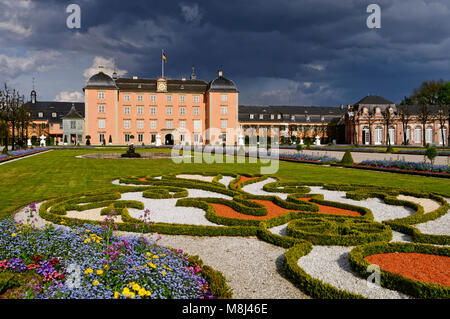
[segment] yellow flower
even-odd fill
[[[107,265],[105,265],[104,268],[105,270],[109,270],[109,266]]]
[[[156,267],[156,265],[150,262],[149,261],[148,265],[153,268],[155,269]]]
[[[91,231],[88,229],[84,230],[88,233]]]
[[[161,275],[164,275],[165,277],[166,273],[165,271],[160,272],[163,274]]]
[[[141,289],[139,285],[137,284],[133,284],[132,287],[133,290],[138,291]]]
[[[102,275],[104,273],[103,270],[98,270],[96,271],[97,275]]]
[[[159,259],[159,256],[155,255],[154,254],[153,258],[158,259]]]
[[[101,242],[98,240],[96,240],[96,243],[99,244]]]
[[[139,293],[139,295],[143,297],[147,295],[147,291],[145,289],[141,288],[138,293]]]
[[[85,270],[85,274],[89,274],[93,272],[93,269],[89,268]]]
[[[12,237],[16,237],[16,234],[14,233],[11,234]]]
[[[84,241],[84,243],[88,243],[92,240],[88,239],[87,239]]]
[[[95,286],[97,286],[99,283],[97,280],[95,282],[94,280],[92,284]]]
[[[114,298],[117,299],[119,296],[119,292],[116,291],[114,294]]]

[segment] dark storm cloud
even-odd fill
[[[331,105],[354,102],[368,93],[382,95],[397,102],[423,80],[445,78],[450,70],[448,54],[450,50],[450,4],[448,0],[371,0],[310,0],[156,1],[82,0],[77,2],[82,8],[82,28],[79,32],[65,28],[65,7],[74,1],[33,1],[34,9],[22,20],[24,29],[31,28],[32,36],[1,36],[0,43],[5,49],[24,48],[31,51],[51,50],[67,57],[82,55],[100,56],[116,59],[119,67],[139,76],[156,77],[160,72],[160,49],[164,48],[168,57],[166,68],[168,77],[189,76],[191,66],[195,65],[200,77],[208,81],[214,77],[218,68],[223,68],[226,75],[236,82],[241,92],[240,102],[248,104],[262,104],[275,103]],[[366,26],[366,6],[371,3],[380,4],[382,11],[382,29],[370,31]]]

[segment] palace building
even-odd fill
[[[239,92],[234,82],[224,77],[222,71],[210,82],[199,80],[193,71],[190,78],[172,79],[162,77],[154,79],[118,78],[115,72],[110,76],[104,73],[101,69],[90,78],[83,89],[86,102],[80,103],[38,101],[36,91],[32,90],[30,102],[26,103],[34,121],[27,132],[29,138],[44,135],[53,139],[56,144],[86,144],[87,140],[94,145],[127,145],[133,143],[137,145],[194,145],[217,144],[237,145],[240,134],[260,136],[266,134],[271,137],[273,142],[288,143],[308,139],[312,142],[371,145],[414,145],[421,146],[425,144],[448,145],[449,125],[438,106],[427,106],[428,117],[425,122],[422,115],[423,109],[416,105],[406,106],[400,106],[379,96],[369,95],[354,104],[337,106],[257,106],[239,105]],[[272,132],[276,132],[277,136],[272,136]]]
[[[85,97],[85,126],[84,131],[86,136],[91,136],[91,144],[102,144],[106,139],[106,143],[121,145],[132,143],[139,144],[157,144],[161,143],[166,145],[183,144],[191,145],[220,142],[233,145],[235,141],[235,134],[227,134],[231,128],[234,132],[238,127],[238,91],[234,83],[223,76],[222,70],[218,72],[217,78],[208,83],[197,79],[194,73],[189,79],[169,79],[162,77],[157,79],[117,78],[115,74],[111,77],[101,71],[89,79],[84,89]],[[215,134],[207,134],[213,130]]]

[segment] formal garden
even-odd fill
[[[51,151],[0,166],[2,200],[0,204],[0,298],[44,299],[48,298],[119,299],[302,298],[367,298],[372,299],[450,298],[450,184],[446,178],[357,169],[326,160],[318,165],[313,158],[304,158],[305,162],[280,161],[278,172],[268,175],[259,174],[264,163],[177,163],[158,155],[171,150],[138,150],[144,157],[137,159],[118,159],[101,156],[115,150],[69,149]]]

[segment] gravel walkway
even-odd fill
[[[374,216],[374,221],[381,222],[385,220],[400,218],[410,216],[415,212],[412,209],[401,206],[395,206],[386,204],[381,200],[377,198],[370,198],[366,200],[358,201],[346,198],[346,192],[338,191],[334,191],[326,190],[321,187],[317,187],[313,186],[315,187],[311,187],[311,193],[318,193],[323,194],[325,200],[346,203],[353,205],[365,207],[371,209]]]
[[[444,235],[450,235],[450,209],[446,214],[442,216],[435,220],[432,220],[424,223],[413,225],[416,227],[423,233],[425,234]],[[447,202],[450,202],[450,199],[446,198]]]
[[[177,178],[188,179],[204,181],[208,182],[212,182],[214,178],[214,176],[210,176],[196,175],[192,175],[183,174],[179,175],[176,175]]]
[[[235,177],[229,176],[224,176],[218,181],[227,187],[227,189],[229,184],[233,179],[234,181]]]
[[[401,293],[378,286],[372,285],[368,286],[368,281],[355,275],[352,271],[348,259],[348,254],[354,247],[326,246],[313,246],[313,250],[307,255],[299,259],[297,264],[313,277],[321,280],[334,286],[339,289],[348,291],[360,294],[368,298],[375,299],[401,299],[409,297]]]
[[[277,193],[267,192],[263,190],[263,186],[269,183],[277,182],[276,181],[276,180],[272,178],[267,178],[266,180],[259,182],[249,184],[243,187],[242,190],[251,194],[258,195],[262,195],[277,196],[285,200],[289,194],[285,193]]]

